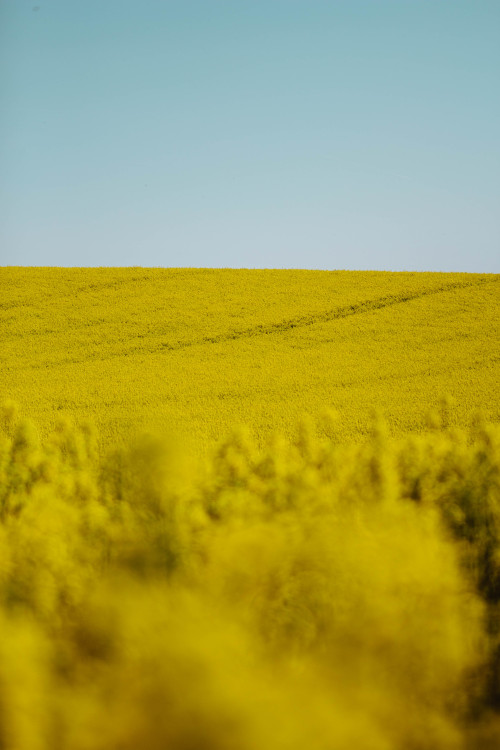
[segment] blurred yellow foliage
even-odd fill
[[[11,403],[1,414],[4,426],[0,447],[0,747],[10,750],[123,750],[177,748],[257,750],[355,748],[359,750],[493,748],[498,744],[500,556],[500,430],[478,418],[466,431],[438,425],[425,434],[394,438],[377,418],[366,441],[342,445],[324,431],[334,417],[329,413],[300,423],[291,439],[274,435],[261,447],[246,429],[234,430],[203,465],[174,446],[149,437],[99,455],[95,430],[63,421],[42,440],[34,426],[17,418]]]
[[[0,268],[0,398],[8,398],[0,414],[0,749],[11,750],[492,750],[500,747],[500,441],[498,385],[499,277],[494,275],[184,269],[122,269]]]

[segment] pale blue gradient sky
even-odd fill
[[[500,0],[0,0],[0,265],[100,265],[280,267],[500,272]]]

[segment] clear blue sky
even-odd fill
[[[279,267],[500,272],[500,0],[0,0],[0,265],[99,265]]]

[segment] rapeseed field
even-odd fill
[[[54,269],[0,268],[1,381],[0,449],[0,747],[9,750],[345,750],[492,750],[500,745],[500,439],[498,383],[498,275],[169,269]]]
[[[122,269],[5,268],[0,269],[1,393],[22,405],[27,415],[34,418],[45,435],[62,415],[94,422],[105,445],[111,445],[150,429],[179,434],[196,452],[206,452],[236,424],[248,424],[259,443],[276,430],[290,438],[297,420],[306,414],[314,417],[326,407],[339,411],[338,439],[351,441],[367,435],[373,407],[384,414],[394,435],[425,429],[427,411],[435,409],[444,393],[456,401],[451,416],[455,425],[465,425],[479,408],[492,422],[500,419],[498,396],[500,292],[499,276],[474,274],[331,272],[292,270]]]

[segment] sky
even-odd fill
[[[0,265],[212,267],[354,269],[500,272],[500,1],[487,0],[0,0]]]

